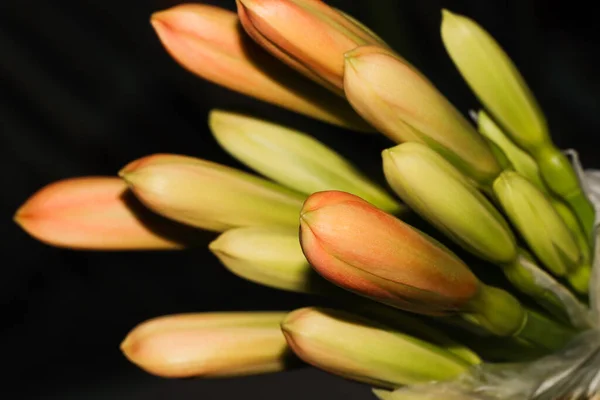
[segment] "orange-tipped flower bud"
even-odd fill
[[[346,66],[344,78],[344,85],[347,98],[354,107],[366,120],[391,139],[397,142],[419,142],[425,144],[438,152],[471,179],[484,186],[489,186],[502,170],[487,143],[463,116],[434,86],[425,76],[400,57],[388,50],[373,46],[362,46],[346,54]]]
[[[184,4],[153,14],[152,24],[162,43],[173,58],[185,68],[195,74],[207,80],[244,94],[329,123],[361,131],[374,130],[358,116],[347,102],[300,75],[292,72],[289,68],[267,53],[246,36],[235,13],[213,6],[202,4]]]
[[[129,360],[151,374],[170,378],[193,377],[226,377],[282,371],[288,364],[290,352],[279,325],[287,313],[284,312],[227,312],[225,313],[185,314],[162,317],[147,321],[134,328],[121,344],[121,349]]]
[[[253,39],[284,62],[337,93],[342,94],[344,61],[344,53],[358,46],[370,44],[387,47],[385,43],[367,28],[321,1],[315,0],[237,0],[239,16],[244,28]],[[307,33],[311,35],[307,41]]]
[[[400,308],[427,314],[442,314],[460,309],[476,295],[480,286],[477,279],[463,262],[451,252],[400,220],[380,210],[358,197],[344,192],[331,191],[315,193],[306,200],[301,215],[301,242],[304,253],[315,269],[327,279],[344,288],[381,302]]]
[[[111,250],[132,250],[171,249],[183,247],[189,238],[193,240],[196,232],[155,215],[146,210],[127,190],[127,186],[120,178],[106,177],[86,177],[58,181],[43,188],[30,197],[16,213],[14,219],[24,230],[37,239],[50,245],[78,249]]]

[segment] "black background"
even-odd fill
[[[0,225],[2,249],[0,362],[3,366],[0,390],[11,398],[120,399],[190,399],[279,398],[369,399],[369,388],[310,369],[265,376],[222,380],[165,380],[147,375],[126,361],[117,346],[130,328],[150,317],[179,312],[227,310],[288,309],[311,303],[309,298],[255,286],[228,273],[204,247],[177,253],[97,253],[55,249],[35,241],[11,222],[12,214],[27,197],[44,185],[63,178],[90,175],[113,175],[130,160],[157,152],[187,154],[241,167],[218,148],[207,129],[206,114],[213,107],[244,111],[286,123],[316,135],[381,181],[379,150],[390,144],[384,139],[345,132],[244,97],[195,78],[171,60],[158,41],[148,21],[150,14],[180,2],[163,0],[107,0],[55,1],[0,0],[0,158],[2,190]],[[498,39],[519,66],[547,114],[555,140],[561,147],[578,148],[586,167],[600,167],[595,140],[600,126],[598,102],[600,87],[596,64],[599,39],[594,14],[582,0],[565,2],[539,0],[355,1],[333,0],[329,2],[358,17],[426,73],[463,113],[477,104],[446,55],[439,36],[440,10],[443,6],[476,19]],[[234,0],[210,1],[232,9]]]

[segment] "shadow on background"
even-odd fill
[[[112,0],[54,1],[1,0],[0,5],[0,147],[3,183],[0,230],[3,240],[3,262],[0,297],[3,310],[1,352],[4,366],[10,369],[2,388],[17,398],[56,396],[67,399],[74,398],[182,399],[205,398],[235,399],[242,395],[264,399],[296,398],[371,399],[368,389],[316,371],[307,370],[227,381],[213,380],[168,381],[146,375],[122,358],[117,346],[128,331],[143,320],[164,314],[193,311],[287,309],[312,303],[309,298],[251,285],[227,272],[204,247],[183,252],[125,253],[82,252],[51,248],[28,237],[11,222],[12,214],[27,197],[47,183],[64,178],[89,175],[112,175],[131,160],[157,152],[192,155],[243,168],[219,148],[207,129],[206,117],[210,108],[225,108],[264,116],[314,134],[382,182],[379,151],[390,142],[337,129],[244,97],[195,78],[172,61],[157,40],[148,21],[151,12],[179,3],[175,1]],[[477,104],[444,52],[439,35],[440,10],[442,6],[475,18],[501,42],[518,64],[546,112],[558,145],[577,148],[588,167],[600,167],[596,142],[600,124],[597,99],[600,91],[596,60],[599,39],[593,13],[579,0],[557,2],[540,0],[500,1],[411,1],[383,0],[367,2],[331,0],[332,4],[363,20],[425,73],[464,113]],[[209,1],[233,9],[234,0]]]

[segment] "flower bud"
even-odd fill
[[[428,315],[445,315],[457,313],[487,331],[499,336],[511,336],[519,333],[527,318],[526,312],[515,298],[505,291],[481,283],[458,257],[440,244],[394,217],[378,209],[356,196],[342,192],[331,191],[313,194],[306,200],[301,214],[300,225],[301,244],[304,254],[315,269],[324,277],[338,286],[374,300],[397,308]]]
[[[578,268],[581,256],[576,242],[561,218],[557,213],[548,199],[544,194],[525,178],[512,171],[504,171],[494,183],[493,189],[505,212],[524,238],[535,255],[557,276],[566,276]]]
[[[335,152],[310,136],[283,126],[242,115],[223,111],[213,110],[209,118],[209,124],[216,139],[223,148],[239,160],[260,173],[283,185],[307,194],[327,190],[340,190],[356,194],[380,208],[392,213],[399,213],[404,208],[381,188],[359,172],[345,159]]]
[[[127,186],[120,178],[104,177],[86,177],[63,180],[53,183],[43,188],[30,197],[15,214],[14,219],[24,230],[37,239],[50,245],[75,249],[106,250],[132,250],[175,249],[191,243],[198,238],[197,232],[151,213],[135,200],[127,190]]]
[[[501,264],[513,262],[517,256],[517,248],[516,241],[507,223],[493,205],[456,169],[436,152],[419,143],[405,143],[384,151],[383,156],[384,171],[388,182],[395,192],[415,211],[454,241],[466,249],[482,258],[492,262]]]
[[[372,32],[337,10],[318,0],[236,0],[240,19],[245,29],[253,39],[284,62],[317,82],[338,93],[343,94],[344,53],[360,45],[370,44],[387,47],[385,43]],[[305,35],[310,32],[310,41]]]
[[[119,174],[129,185],[137,197],[149,208],[169,218],[200,228],[216,231],[223,231],[232,227],[266,225],[280,225],[294,228],[298,226],[298,218],[304,196],[270,182],[235,169],[203,160],[184,156],[159,154],[138,159],[126,166]]]
[[[356,196],[343,192],[331,191],[313,194],[305,201],[300,220],[302,249],[308,260],[322,276],[341,287],[395,307],[427,314],[443,314],[460,309],[476,295],[480,285],[477,279],[458,257],[403,222],[380,210]]]
[[[287,313],[281,312],[227,312],[225,313],[205,313],[173,315],[149,320],[135,327],[127,336],[121,345],[121,350],[130,361],[151,374],[169,378],[196,377],[226,377],[276,372],[286,368],[290,360],[290,352],[279,325]]]
[[[326,122],[360,131],[373,131],[371,127],[354,112],[347,102],[298,74],[292,73],[289,68],[267,53],[246,36],[241,27],[237,15],[233,12],[206,4],[182,4],[154,14],[151,21],[162,43],[174,59],[189,71],[207,80],[244,94]]]
[[[427,145],[437,151],[466,175],[483,186],[488,186],[501,171],[500,167],[488,145],[470,124],[434,86],[417,70],[401,58],[388,50],[371,46],[363,46],[347,53],[344,86],[347,98],[360,115],[395,142],[419,142]]]
[[[318,292],[320,278],[310,266],[304,255],[300,246],[297,230],[273,227],[243,227],[226,231],[209,245],[210,249],[231,272],[243,278],[260,284],[279,289],[305,293]]]
[[[335,310],[319,308],[303,308],[290,313],[282,323],[282,329],[287,340],[294,353],[306,362],[326,371],[351,379],[387,388],[392,388],[405,385],[452,379],[467,371],[469,364],[448,352],[432,344],[399,332],[388,327],[349,313]]]
[[[444,10],[441,31],[443,41],[447,51],[463,77],[483,104],[508,132],[518,145],[526,149],[543,145],[550,141],[546,121],[535,99],[523,78],[508,56],[490,34],[483,29],[472,19]]]

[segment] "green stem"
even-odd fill
[[[558,149],[552,145],[548,145],[541,148],[532,155],[538,163],[542,177],[550,189],[567,203],[575,213],[587,237],[591,239],[595,217],[595,212],[593,206],[585,195],[580,185],[579,179],[567,157]]]
[[[463,316],[474,321],[497,336],[516,337],[541,346],[549,350],[556,350],[565,345],[574,335],[574,331],[523,307],[514,297],[504,290],[482,284],[479,295],[469,302],[469,308]]]
[[[519,338],[542,346],[551,351],[557,350],[561,348],[574,337],[576,333],[554,322],[531,310],[526,310],[526,321],[522,328],[515,336]]]
[[[561,285],[554,280],[551,276],[536,266],[535,269],[524,267],[517,258],[512,264],[504,265],[503,268],[504,274],[517,290],[531,297],[541,306],[558,319],[564,322],[569,322],[568,314],[560,299],[552,292],[548,289],[541,286],[539,281],[540,277],[545,280],[554,281],[557,285]]]

